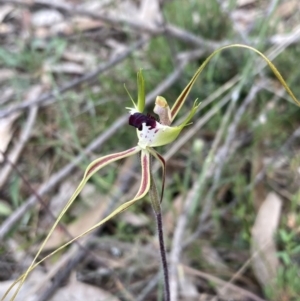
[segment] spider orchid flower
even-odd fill
[[[184,127],[190,124],[190,121],[195,114],[200,104],[196,100],[190,112],[184,121],[178,126],[170,126],[176,116],[184,103],[191,89],[199,74],[200,73],[196,73],[189,83],[181,93],[170,110],[166,100],[162,97],[158,96],[155,103],[154,112],[158,115],[159,120],[149,115],[144,115],[143,113],[145,106],[145,92],[143,75],[140,70],[137,75],[138,93],[138,98],[136,103],[129,94],[133,104],[133,108],[129,108],[129,125],[136,127],[138,142],[136,146],[124,151],[100,157],[89,164],[80,183],[67,203],[59,215],[39,249],[32,263],[25,273],[17,279],[9,289],[1,300],[3,300],[15,284],[19,282],[19,285],[11,300],[14,300],[26,278],[31,271],[43,261],[64,248],[76,240],[97,228],[144,197],[149,193],[153,208],[157,215],[160,213],[160,202],[162,201],[164,188],[166,169],[166,165],[164,159],[153,147],[163,146],[170,143],[176,139]],[[118,160],[134,155],[139,153],[141,154],[141,181],[139,189],[134,198],[121,205],[111,213],[92,227],[63,245],[36,263],[36,260],[40,254],[62,217],[72,204],[82,190],[89,179],[98,171],[109,164]],[[159,200],[155,183],[151,171],[151,156],[157,159],[162,165],[162,188]]]
[[[156,213],[160,213],[160,202],[162,201],[165,181],[166,165],[164,159],[154,148],[160,146],[168,144],[176,139],[184,127],[188,125],[200,104],[196,100],[190,112],[184,121],[178,126],[171,127],[170,125],[178,113],[183,104],[197,77],[195,75],[180,95],[171,109],[169,107],[166,100],[162,97],[158,96],[155,103],[154,112],[158,115],[159,120],[149,115],[144,115],[143,113],[145,106],[145,96],[144,79],[141,71],[137,73],[138,97],[137,102],[135,102],[127,91],[133,104],[133,108],[129,108],[129,125],[136,127],[138,142],[136,146],[124,151],[100,157],[89,164],[80,183],[58,217],[38,251],[31,265],[23,275],[19,277],[6,293],[3,300],[15,283],[19,282],[19,286],[12,299],[14,299],[27,276],[33,269],[43,261],[76,240],[103,224],[141,199],[149,193],[153,208]],[[58,223],[79,194],[89,179],[98,171],[109,164],[118,160],[134,155],[140,153],[141,155],[141,181],[139,189],[134,198],[121,205],[110,214],[95,225],[81,234],[60,247],[35,264],[35,262]],[[162,175],[163,173],[161,194],[159,200],[157,191],[151,171],[151,155],[158,160],[162,166]]]
[[[163,157],[153,148],[168,144],[176,139],[184,127],[188,125],[193,116],[194,116],[199,105],[196,100],[186,119],[178,126],[170,126],[186,98],[189,91],[185,91],[179,97],[171,110],[166,100],[159,95],[156,99],[154,111],[158,116],[158,120],[152,116],[143,114],[145,106],[145,94],[144,79],[141,70],[137,75],[138,98],[136,103],[128,92],[129,96],[133,104],[133,108],[128,108],[130,115],[128,124],[136,128],[138,142],[136,146],[121,152],[108,155],[95,160],[87,168],[82,181],[72,197],[71,202],[76,197],[90,177],[105,166],[113,162],[127,157],[139,153],[141,154],[141,181],[139,189],[137,193],[133,199],[123,204],[119,207],[100,223],[103,223],[115,215],[126,209],[147,194],[151,188],[153,180],[151,173],[151,155],[161,163],[163,172],[162,187],[160,202],[162,201],[164,186],[166,165]]]
[[[160,205],[163,195],[166,165],[164,159],[154,148],[160,146],[168,144],[175,140],[185,126],[187,126],[199,107],[199,103],[195,102],[190,112],[184,121],[178,126],[171,127],[171,125],[180,110],[197,78],[211,59],[218,53],[225,49],[232,48],[246,48],[256,53],[263,58],[283,86],[296,104],[300,107],[300,102],[294,95],[279,72],[270,60],[266,56],[256,49],[248,45],[235,44],[222,47],[213,52],[203,63],[196,72],[188,84],[170,109],[167,102],[163,97],[159,96],[156,99],[154,111],[158,116],[158,121],[156,118],[143,114],[145,106],[145,92],[143,75],[140,70],[137,75],[138,93],[137,102],[135,102],[129,94],[134,107],[129,109],[129,125],[136,127],[138,142],[136,146],[121,152],[108,155],[94,160],[87,168],[79,185],[66,205],[58,217],[38,251],[32,263],[25,273],[17,279],[9,289],[1,300],[4,300],[13,286],[19,282],[18,288],[15,292],[11,300],[14,300],[26,278],[31,271],[44,260],[56,253],[79,238],[95,229],[119,213],[126,209],[149,193],[152,205],[156,213],[160,213]],[[52,234],[57,225],[61,219],[90,178],[98,171],[109,164],[118,160],[137,154],[141,153],[141,181],[139,189],[134,198],[121,205],[110,214],[95,225],[78,236],[74,238],[51,253],[38,262],[36,261],[42,250]],[[157,158],[162,166],[162,191],[159,199],[153,177],[151,171],[151,157]]]

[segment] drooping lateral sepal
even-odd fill
[[[57,225],[63,216],[79,194],[82,190],[89,179],[93,175],[102,168],[107,165],[113,162],[127,157],[137,153],[142,149],[138,146],[132,148],[125,151],[113,154],[108,155],[97,159],[92,162],[88,166],[80,183],[71,197],[59,215],[39,249],[31,264],[21,280],[21,285],[25,280],[28,274],[41,252],[52,234]],[[17,294],[20,287],[19,287],[15,294]]]
[[[139,200],[145,196],[149,191],[151,183],[150,162],[150,154],[146,151],[141,151],[141,159],[142,173],[140,186],[138,192],[132,200],[128,201],[121,205],[117,208],[110,214],[95,225],[69,241],[48,255],[38,262],[34,264],[34,261],[32,264],[23,275],[20,276],[9,289],[4,297],[8,294],[11,289],[18,283],[22,284],[25,280],[28,274],[41,263],[58,252],[66,247],[81,237],[89,233],[120,213],[125,210]],[[108,158],[113,155],[108,155],[102,158],[100,158],[96,164],[100,162],[101,160],[106,158],[107,160],[101,162],[106,165],[106,162],[110,161],[111,163],[112,158]],[[137,146],[136,148],[130,149],[133,154],[141,150]],[[128,152],[127,154],[126,151],[114,155],[120,155],[124,157],[128,156]],[[115,156],[115,160],[121,159],[121,157],[117,156]],[[87,170],[85,175],[89,174],[90,175],[92,174]],[[93,175],[96,171],[92,167],[93,171]],[[89,167],[93,164],[96,160],[90,164]],[[40,255],[41,248],[38,253]],[[138,149],[136,151],[132,149]]]
[[[135,197],[135,198],[140,196],[141,194],[145,195],[149,190],[150,184],[150,155],[148,151],[146,150],[142,150],[141,153],[141,169],[142,173],[141,178],[141,184],[139,189]]]

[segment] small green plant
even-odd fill
[[[161,209],[160,205],[163,197],[165,178],[166,165],[164,159],[154,148],[160,146],[168,144],[175,140],[185,126],[189,125],[199,106],[196,99],[190,112],[179,126],[170,126],[184,104],[187,97],[198,77],[211,59],[217,54],[223,50],[234,47],[250,49],[258,54],[265,60],[280,82],[285,88],[296,104],[300,107],[300,103],[296,98],[276,68],[268,58],[256,49],[246,45],[236,44],[222,47],[212,53],[199,68],[177,99],[171,109],[164,97],[158,96],[155,103],[154,112],[158,115],[159,119],[143,114],[145,107],[145,85],[143,76],[141,71],[138,72],[137,77],[138,92],[136,103],[128,92],[134,108],[129,108],[129,125],[136,128],[138,142],[136,146],[121,152],[112,154],[96,159],[88,166],[80,183],[70,199],[58,217],[38,251],[33,261],[25,273],[19,277],[6,293],[1,300],[4,300],[7,295],[14,285],[20,283],[11,300],[15,299],[21,287],[28,275],[35,267],[48,258],[64,248],[79,238],[85,235],[128,208],[144,197],[149,194],[154,211],[157,225],[162,263],[164,273],[165,295],[165,301],[170,301],[170,294],[166,253],[164,244]],[[59,222],[81,191],[89,179],[98,171],[109,164],[116,161],[139,153],[141,156],[141,182],[138,192],[132,200],[126,202],[113,211],[113,212],[89,229],[60,247],[38,262],[36,261]],[[159,196],[152,172],[151,165],[151,159],[156,159],[162,164],[162,189]]]
[[[287,230],[281,229],[278,234],[279,238],[279,239],[283,244],[286,248],[282,251],[278,252],[278,255],[285,265],[292,265],[293,261],[292,257],[299,256],[300,252],[300,246],[297,241],[296,238],[298,237],[298,233],[294,232],[295,231],[289,232],[285,231]]]

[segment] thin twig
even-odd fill
[[[20,135],[17,142],[16,143],[11,151],[7,156],[6,154],[6,158],[8,162],[1,168],[0,177],[0,189],[4,185],[13,169],[13,167],[12,163],[15,165],[25,145],[29,139],[37,116],[38,111],[38,107],[36,106],[32,106],[29,111],[27,119],[23,127]],[[32,89],[31,90],[29,94],[39,95],[41,92],[41,86],[37,86]]]

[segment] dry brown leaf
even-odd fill
[[[15,72],[13,70],[9,69],[0,69],[0,83],[9,79],[13,78],[15,76]],[[0,33],[1,31],[1,26],[0,28]]]
[[[259,15],[259,10],[255,9],[237,9],[232,12],[231,15],[235,25],[242,31],[246,31],[250,28],[252,27],[256,20]]]
[[[35,37],[42,39],[45,39],[50,36],[50,33],[49,28],[44,27],[41,27],[37,28],[34,32]]]
[[[101,21],[95,20],[89,18],[83,17],[74,17],[72,20],[72,24],[76,31],[85,31],[99,28],[103,26],[103,24]]]
[[[287,18],[289,17],[296,12],[300,7],[300,5],[299,0],[293,0],[289,1],[286,1],[277,7],[275,14],[278,17],[283,18]]]
[[[0,34],[3,35],[9,34],[13,32],[14,32],[14,26],[13,26],[10,24],[9,24],[4,23],[0,24]]]
[[[13,136],[13,133],[12,126],[14,122],[18,117],[21,114],[19,113],[15,113],[7,117],[0,119],[0,162],[3,162],[4,158],[1,152],[5,152]]]
[[[287,217],[287,226],[291,229],[295,229],[297,225],[297,214],[294,212],[290,213],[289,213]]]
[[[51,36],[56,35],[63,35],[67,36],[72,34],[74,33],[74,29],[71,23],[67,21],[62,21],[62,22],[55,24],[49,28],[49,32],[47,33]]]
[[[59,11],[51,9],[42,9],[32,14],[31,20],[31,24],[35,27],[44,27],[51,26],[58,23],[63,21],[63,16]]]
[[[60,63],[56,65],[52,65],[46,62],[44,65],[43,70],[44,72],[59,73],[72,74],[76,74],[81,75],[85,73],[85,71],[84,67],[78,64],[70,62],[60,62]]]
[[[13,97],[14,93],[14,89],[10,87],[7,87],[3,90],[1,90],[1,94],[0,105],[2,105],[9,101]]]
[[[94,286],[81,282],[77,281],[74,273],[71,277],[71,281],[64,287],[59,289],[55,294],[49,301],[80,301],[84,300],[93,301],[119,301],[119,299],[108,292],[103,290],[98,287]]]
[[[141,21],[152,24],[157,24],[161,23],[162,19],[159,2],[158,0],[143,0],[141,1],[139,17],[141,20]]]
[[[272,192],[267,195],[265,200],[262,204],[258,212],[252,231],[252,240],[251,253],[253,257],[252,262],[252,266],[256,277],[262,287],[266,287],[272,285],[272,282],[276,276],[276,272],[279,266],[279,261],[276,252],[276,246],[274,240],[274,235],[277,229],[279,223],[281,211],[282,202],[278,195]]]
[[[82,64],[86,69],[89,69],[94,67],[96,63],[96,57],[93,55],[89,53],[85,52],[78,52],[80,51],[75,52],[67,50],[63,53],[62,57],[63,59],[68,61]]]
[[[139,10],[137,6],[134,2],[130,0],[131,1],[126,0],[122,0],[122,1],[115,2],[115,4],[112,9],[111,7],[107,13],[111,16],[116,17],[127,19],[137,19],[139,15]]]
[[[107,5],[107,8],[110,4],[114,4],[109,7],[113,7],[114,6],[116,1],[114,0],[100,0],[102,1],[96,0],[91,0],[87,1],[82,1],[82,3],[80,3],[80,8],[84,10],[91,11],[103,12],[103,7],[104,9]]]

